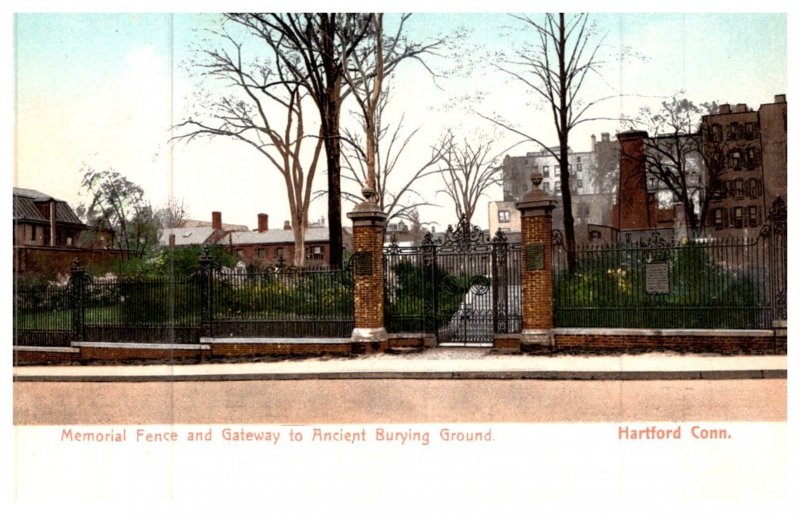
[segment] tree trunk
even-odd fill
[[[299,219],[295,213],[292,217],[293,232],[295,245],[294,254],[293,265],[301,269],[305,264],[305,228],[304,221]]]
[[[341,142],[339,136],[339,106],[337,102],[329,101],[326,106],[326,110],[321,123],[325,146],[327,163],[328,217],[330,250],[329,263],[331,269],[339,269],[342,265],[342,250],[343,246],[342,239],[340,166]]]
[[[561,169],[560,173],[563,209],[564,234],[567,253],[568,268],[570,273],[574,273],[576,268],[574,221],[572,210],[568,153],[569,124],[566,104],[568,91],[566,64],[566,33],[564,13],[559,13],[559,41],[557,46],[559,63],[559,122],[560,126],[558,131],[560,148],[559,160]]]

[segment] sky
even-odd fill
[[[113,168],[141,186],[154,207],[163,206],[170,197],[182,200],[191,218],[210,220],[210,211],[221,210],[224,222],[255,227],[257,212],[269,213],[271,228],[290,218],[282,178],[259,154],[244,145],[220,139],[185,142],[170,141],[172,126],[188,117],[196,106],[198,84],[219,93],[220,86],[200,80],[192,71],[193,48],[207,35],[203,30],[218,27],[219,15],[150,12],[141,14],[19,13],[12,16],[13,38],[11,73],[14,87],[12,185],[36,189],[75,204],[89,201],[81,191],[81,177],[87,168]],[[653,106],[676,92],[696,102],[746,103],[754,109],[787,92],[787,15],[746,13],[622,14],[592,13],[602,66],[584,89],[584,100],[611,97],[594,108],[590,116],[607,119],[578,126],[570,137],[574,151],[589,151],[590,135],[620,130],[619,114],[635,115],[644,104]],[[419,129],[399,167],[410,171],[425,160],[435,139],[448,128],[461,138],[491,137],[493,153],[515,155],[540,149],[531,142],[511,148],[521,138],[478,116],[498,117],[552,145],[557,144],[551,116],[541,102],[512,78],[493,67],[499,52],[509,56],[530,38],[515,18],[499,13],[414,14],[406,27],[409,36],[425,40],[445,35],[448,44],[443,56],[428,59],[432,70],[451,75],[434,80],[417,62],[400,65],[389,82],[393,92],[389,120],[404,120],[405,133]],[[440,192],[441,183],[432,177],[418,187],[419,198],[434,205],[421,208],[422,219],[440,226],[456,222],[452,203]],[[486,203],[502,196],[500,186],[491,189],[481,203],[473,223],[488,227]],[[311,204],[310,218],[313,222],[328,213],[324,198]],[[466,30],[467,37],[456,42],[451,36],[458,27]],[[324,189],[325,171],[319,171],[314,190]],[[342,124],[353,126],[348,106]],[[351,203],[343,202],[344,213],[353,208]]]

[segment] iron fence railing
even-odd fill
[[[652,239],[606,246],[587,246],[575,248],[577,267],[571,274],[568,270],[565,248],[559,245],[554,246],[554,313],[556,327],[698,328],[723,329],[749,329],[770,328],[774,318],[769,286],[775,275],[768,240],[763,238],[671,243],[654,234]]]
[[[202,257],[198,273],[188,276],[91,278],[76,264],[67,285],[25,285],[17,282],[14,291],[14,343],[18,345],[68,346],[72,340],[197,343],[202,336],[344,337],[351,335],[353,327],[353,283],[350,269],[336,271],[316,268],[309,271],[278,265],[267,272],[257,273],[224,272],[214,266],[207,254]]]
[[[271,271],[260,273],[230,273],[214,272],[211,276],[211,333],[216,336],[249,334],[268,335],[279,335],[289,337],[347,337],[351,335],[354,325],[353,292],[353,278],[349,268],[342,270],[317,270],[307,271],[294,268],[276,268]]]
[[[388,332],[421,332],[435,335],[440,342],[491,342],[496,333],[512,333],[521,331],[520,244],[510,244],[502,232],[491,238],[462,219],[456,229],[450,228],[441,238],[435,239],[429,232],[418,246],[401,246],[394,240],[384,250],[384,288],[385,292],[384,321]]]

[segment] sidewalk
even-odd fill
[[[611,356],[536,356],[491,354],[488,350],[437,348],[414,354],[401,355],[387,354],[366,355],[355,358],[314,358],[275,361],[161,365],[79,366],[29,366],[13,367],[14,382],[126,382],[284,380],[323,379],[458,379],[559,380],[643,380],[787,378],[787,356],[722,356],[661,353]]]

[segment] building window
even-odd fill
[[[498,213],[498,221],[501,223],[509,223],[510,221],[510,211],[508,210],[500,210]]]
[[[560,165],[555,165],[554,168],[554,172],[555,174],[559,174],[560,172]]]
[[[545,165],[543,167],[543,177],[548,178],[549,176],[549,166]]]
[[[747,169],[751,170],[759,167],[760,163],[760,153],[758,149],[753,147],[748,148],[746,153],[745,158]]]
[[[735,195],[736,199],[742,199],[744,196],[744,182],[742,178],[739,178],[735,180]]]
[[[572,164],[568,164],[568,172],[570,172],[571,174],[572,170]]]
[[[322,246],[306,246],[306,258],[313,260],[323,260],[323,255]]]
[[[548,182],[544,182],[543,185],[543,190],[546,192],[550,192],[550,183]]]
[[[719,124],[713,124],[709,130],[709,141],[714,142],[722,142],[722,126]]]
[[[749,197],[754,198],[761,196],[761,182],[754,178],[753,178],[748,181],[748,193]]]
[[[733,222],[735,228],[744,228],[744,216],[742,207],[735,207],[731,210],[733,210]]]
[[[598,240],[601,239],[601,232],[596,230],[592,230],[591,232],[590,230],[589,237],[590,241]]]
[[[758,206],[748,206],[748,222],[750,227],[758,227]]]
[[[722,229],[725,225],[725,215],[726,213],[724,208],[718,208],[713,210],[713,222],[715,229]]]
[[[554,187],[554,189],[557,195],[561,193],[561,183],[560,181],[556,181]]]
[[[755,138],[754,123],[750,122],[745,124],[745,136],[747,140],[752,140]]]
[[[740,133],[739,123],[733,121],[728,127],[727,140],[734,140],[739,139]]]
[[[37,240],[37,231],[38,227],[34,225],[31,225],[31,241],[34,242]]]
[[[577,171],[580,172],[582,171],[582,165],[581,163],[577,163]]]
[[[581,163],[581,158],[582,157],[578,156],[576,158],[577,163]]]
[[[275,251],[275,258],[278,259],[285,259],[284,247],[277,247]]]
[[[266,257],[266,250],[263,248],[258,248],[256,251],[256,253],[257,257],[262,258]]]
[[[729,166],[734,169],[739,170],[741,167],[741,153],[738,151],[732,151],[729,156]]]

